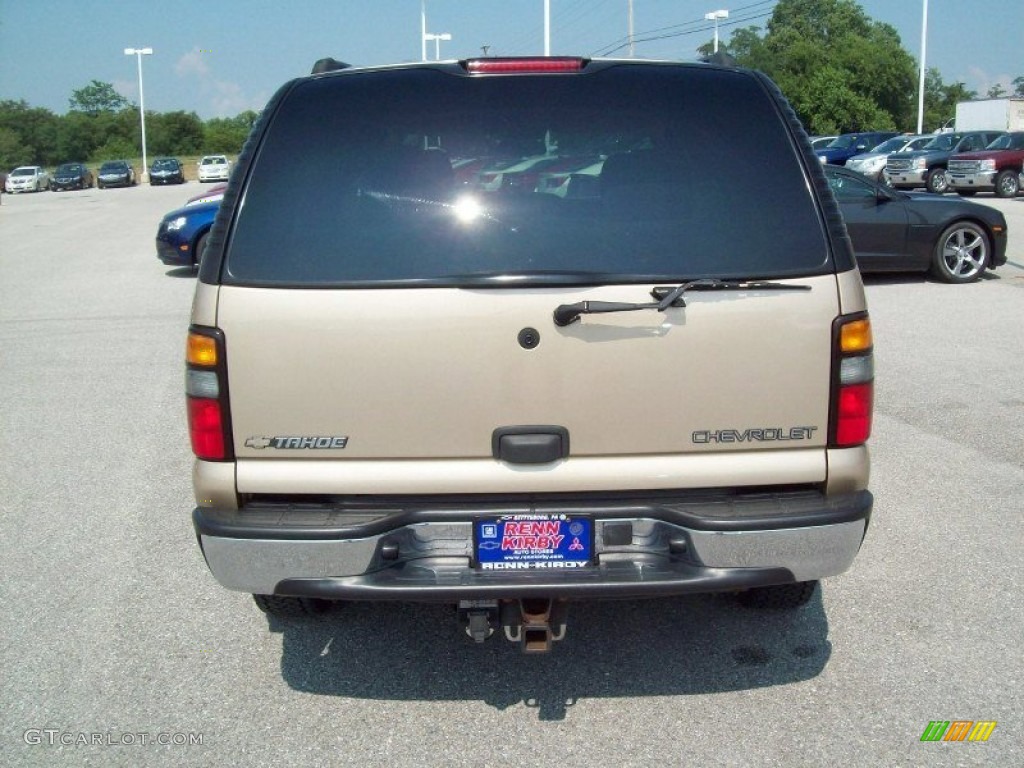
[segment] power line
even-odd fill
[[[705,19],[701,18],[690,21],[633,34],[633,43],[648,42],[705,32],[713,29],[713,25],[709,25]],[[761,0],[761,1],[742,6],[730,11],[731,15],[728,22],[719,24],[719,28],[723,27],[734,26],[771,15],[778,0]],[[595,50],[592,56],[606,56],[629,46],[630,38],[625,36]]]

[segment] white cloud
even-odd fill
[[[181,56],[175,66],[175,72],[182,77],[193,75],[204,77],[209,74],[209,67],[204,58],[204,54],[195,49]]]
[[[1013,78],[1010,74],[991,74],[976,66],[968,67],[968,79],[966,83],[967,87],[976,91],[979,98],[985,98],[989,90],[999,84],[1007,95],[1013,92],[1012,82]]]
[[[208,57],[198,49],[193,49],[179,58],[175,66],[175,72],[181,78],[197,82],[196,93],[209,109],[200,109],[200,113],[212,112],[214,117],[232,117],[246,110],[260,111],[266,102],[266,94],[247,95],[238,83],[216,78],[211,68]]]

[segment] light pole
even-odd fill
[[[141,59],[143,55],[153,55],[153,49],[148,47],[146,48],[124,48],[124,55],[136,55],[137,59],[138,69],[140,104],[140,116],[142,145],[143,165],[141,179],[144,182],[148,180],[148,170],[146,142],[143,84]]]
[[[924,96],[926,72],[926,51],[928,0],[923,0],[922,28],[921,41],[921,53],[919,83],[918,115],[917,128],[917,133],[921,135],[923,128],[924,104]]]
[[[728,10],[718,10],[704,14],[704,19],[714,21],[714,39],[713,52],[717,53],[719,49],[718,21],[721,19],[729,19],[729,14]]]
[[[551,56],[550,39],[550,0],[545,0],[544,5],[544,56]]]
[[[440,41],[449,41],[453,38],[450,33],[433,34],[427,33],[424,36],[424,41],[431,40],[435,42],[435,61],[439,60],[440,57],[439,52],[439,45]]]

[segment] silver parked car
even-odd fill
[[[894,137],[873,148],[870,152],[859,154],[847,161],[846,167],[872,179],[882,182],[884,181],[884,171],[887,159],[890,154],[898,152],[910,152],[921,148],[927,144],[935,137],[932,133],[923,135]]]
[[[36,192],[49,189],[50,185],[50,174],[40,166],[20,166],[11,171],[5,182],[5,190],[10,193],[32,191]]]

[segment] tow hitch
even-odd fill
[[[508,641],[519,643],[523,653],[548,653],[553,643],[565,638],[568,607],[567,601],[558,600],[530,598],[520,600],[460,601],[458,608],[458,618],[468,636],[478,643],[482,643],[493,634],[499,625]]]

